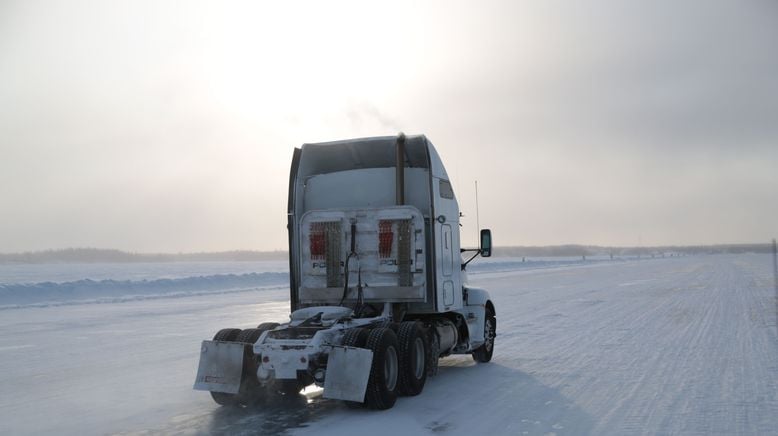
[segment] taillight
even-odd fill
[[[320,260],[324,259],[326,247],[325,246],[325,223],[321,222],[313,222],[310,227],[310,234],[309,238],[311,258],[313,260]]]
[[[392,221],[388,220],[380,220],[379,223],[379,254],[381,258],[387,258],[391,256],[393,240],[394,236],[392,229]]]

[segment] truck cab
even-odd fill
[[[324,396],[379,409],[390,408],[398,395],[418,395],[428,376],[436,374],[438,358],[453,354],[471,354],[480,363],[491,360],[496,332],[496,311],[487,291],[466,286],[460,239],[459,208],[448,174],[435,148],[425,136],[378,137],[306,144],[294,150],[289,180],[288,221],[291,316],[289,323],[265,323],[251,330],[222,329],[212,341],[204,341],[195,389],[210,390],[218,404],[241,402],[247,391],[272,390],[293,393],[311,382],[324,387]],[[485,257],[491,255],[491,232],[481,230],[481,247],[469,250]]]
[[[288,217],[290,273],[290,298],[292,311],[307,305],[333,302],[332,294],[342,287],[345,272],[342,268],[350,247],[350,226],[356,221],[356,246],[360,262],[350,263],[349,274],[353,280],[360,268],[368,285],[382,283],[382,289],[369,290],[369,298],[400,303],[407,314],[439,313],[461,310],[465,307],[460,251],[459,206],[446,170],[437,152],[424,135],[406,137],[399,158],[397,137],[382,137],[309,144],[295,150],[290,176]],[[324,252],[325,242],[337,245]],[[332,272],[327,276],[327,265],[338,273]]]

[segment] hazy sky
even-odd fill
[[[778,1],[622,1],[388,2],[379,6],[370,2],[0,1],[0,252],[71,247],[117,248],[136,251],[189,251],[286,248],[286,193],[292,149],[302,143],[398,133],[427,134],[443,157],[465,216],[465,242],[475,241],[474,180],[478,180],[481,225],[492,228],[497,245],[596,244],[635,245],[764,242],[778,235]]]

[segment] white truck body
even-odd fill
[[[453,353],[473,353],[477,360],[489,361],[496,329],[494,306],[485,290],[466,287],[460,247],[458,203],[441,159],[425,136],[370,138],[304,145],[294,153],[290,177],[288,214],[291,322],[267,327],[241,336],[251,344],[243,348],[243,376],[236,376],[236,356],[202,352],[195,388],[234,395],[240,390],[234,381],[252,377],[262,386],[271,386],[280,381],[298,381],[300,386],[314,382],[324,387],[324,397],[365,403],[374,408],[389,408],[395,401],[385,394],[395,388],[411,396],[419,393],[427,374],[435,373],[438,358]],[[221,331],[214,341],[203,341],[203,350],[211,349],[235,332]],[[219,374],[222,380],[232,380],[232,384],[213,384],[215,368],[221,370],[229,366],[232,374]],[[488,247],[472,250],[487,257],[491,249],[491,235],[486,230]],[[384,369],[383,378],[370,368],[377,365]],[[376,330],[366,341],[356,337]],[[374,386],[378,378],[385,380],[379,389]],[[380,340],[390,345],[376,345]],[[248,368],[256,374],[245,374]]]

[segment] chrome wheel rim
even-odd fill
[[[494,324],[492,318],[487,318],[485,324],[485,344],[484,344],[486,351],[491,351],[493,347],[495,335],[494,328]]]
[[[418,381],[422,378],[424,371],[424,364],[425,360],[424,345],[421,337],[417,337],[414,342],[414,353],[415,355],[413,373],[414,371],[414,376]]]
[[[395,347],[391,346],[386,349],[385,355],[384,372],[384,376],[386,387],[389,391],[393,391],[395,389],[397,381],[398,371],[397,366],[398,368],[397,353]]]

